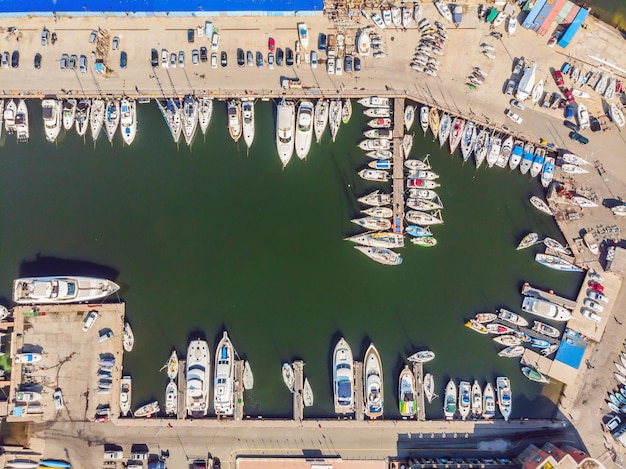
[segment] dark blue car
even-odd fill
[[[123,70],[124,69],[127,67],[127,53],[124,51],[123,50],[120,54],[120,66]]]
[[[567,119],[571,119],[574,115],[574,109],[572,105],[567,105],[565,108],[565,118]]]

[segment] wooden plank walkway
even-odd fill
[[[394,213],[393,218],[393,229],[394,233],[403,233],[404,207],[404,168],[403,163],[404,157],[402,149],[402,141],[404,134],[404,98],[395,98],[394,101],[393,146],[393,160],[392,177],[393,209]]]
[[[425,397],[423,383],[424,372],[423,367],[423,363],[413,363],[413,371],[416,381],[416,391],[417,413],[417,419],[420,421],[424,421],[426,417],[425,414]]]
[[[364,405],[363,398],[364,400],[363,379],[363,366],[362,362],[355,361],[354,364],[355,379],[354,388],[355,416],[357,421],[364,421]]]
[[[303,372],[304,362],[301,360],[297,360],[292,363],[293,368],[294,372],[294,382],[293,405],[293,419],[298,422],[302,422],[303,418],[303,411],[304,407],[303,400],[303,383],[304,379]]]
[[[546,300],[556,304],[572,310],[576,308],[576,302],[568,299],[540,289],[533,287],[529,284],[525,283],[522,288],[521,292],[524,295]]]
[[[234,395],[234,417],[235,421],[239,421],[243,419],[244,413],[244,400],[243,396],[244,392],[243,381],[244,360],[235,360],[234,365],[234,387],[233,391]]]
[[[186,415],[186,403],[185,399],[186,381],[186,359],[179,359],[178,376],[177,380],[178,390],[178,410],[177,419],[185,419]]]

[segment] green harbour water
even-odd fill
[[[385,417],[397,418],[397,379],[406,357],[418,347],[431,348],[438,356],[424,368],[433,373],[440,396],[448,379],[492,380],[501,373],[512,378],[515,417],[551,417],[555,410],[538,385],[523,378],[516,360],[497,357],[495,343],[462,325],[473,314],[503,306],[520,312],[522,282],[526,281],[569,297],[576,293],[582,277],[548,270],[533,261],[533,249],[517,252],[514,247],[529,230],[563,241],[554,220],[536,211],[528,202],[529,195],[542,193],[539,183],[517,173],[497,168],[476,170],[475,165],[438,148],[416,123],[413,156],[429,155],[433,170],[441,175],[444,225],[432,228],[439,244],[430,250],[409,244],[401,251],[405,263],[397,267],[378,265],[361,254],[342,238],[360,231],[348,220],[359,216],[356,198],[382,185],[362,181],[356,173],[367,162],[357,144],[367,121],[356,104],[351,122],[341,128],[335,145],[327,132],[320,145],[314,144],[306,162],[294,158],[283,170],[274,145],[274,105],[270,102],[256,102],[256,140],[248,153],[242,138],[236,145],[227,133],[225,105],[217,102],[206,139],[199,133],[190,149],[183,143],[177,149],[155,104],[138,106],[139,134],[131,147],[123,147],[119,133],[112,147],[102,135],[95,148],[89,136],[86,143],[72,131],[53,144],[45,141],[39,101],[30,101],[31,140],[28,144],[16,145],[14,136],[4,137],[0,162],[0,192],[3,203],[0,219],[0,295],[9,302],[12,282],[39,258],[83,261],[102,266],[93,276],[113,268],[136,340],[134,352],[125,355],[124,371],[133,375],[133,408],[153,398],[163,401],[167,375],[158,372],[174,346],[183,357],[189,340],[204,334],[213,350],[226,327],[240,356],[249,359],[255,375],[255,389],[244,396],[247,415],[290,416],[292,399],[282,381],[280,368],[282,361],[302,358],[315,395],[315,407],[305,410],[305,416],[333,417],[330,358],[336,341],[343,334],[359,360],[372,340],[384,361]],[[427,417],[442,418],[441,398],[427,408]]]

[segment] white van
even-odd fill
[[[220,37],[218,33],[216,32],[214,32],[212,36],[212,40],[211,47],[213,52],[217,52],[219,47],[220,39]]]

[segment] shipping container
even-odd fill
[[[578,13],[566,31],[556,44],[563,48],[567,47],[578,31],[587,17],[590,10],[581,7]]]
[[[528,14],[522,24],[522,27],[529,29],[533,23],[535,19],[541,10],[547,2],[547,0],[538,0],[536,4]]]
[[[564,6],[568,0],[556,0],[554,6],[542,23],[537,31],[541,36],[545,35],[552,25],[557,16]]]
[[[565,20],[565,19],[569,14],[570,11],[574,8],[575,4],[572,2],[568,0],[561,10],[557,16],[555,20],[557,24],[562,24]]]
[[[556,4],[556,0],[548,0],[544,6],[533,21],[529,28],[530,29],[536,32],[540,28],[544,21],[552,10]]]

